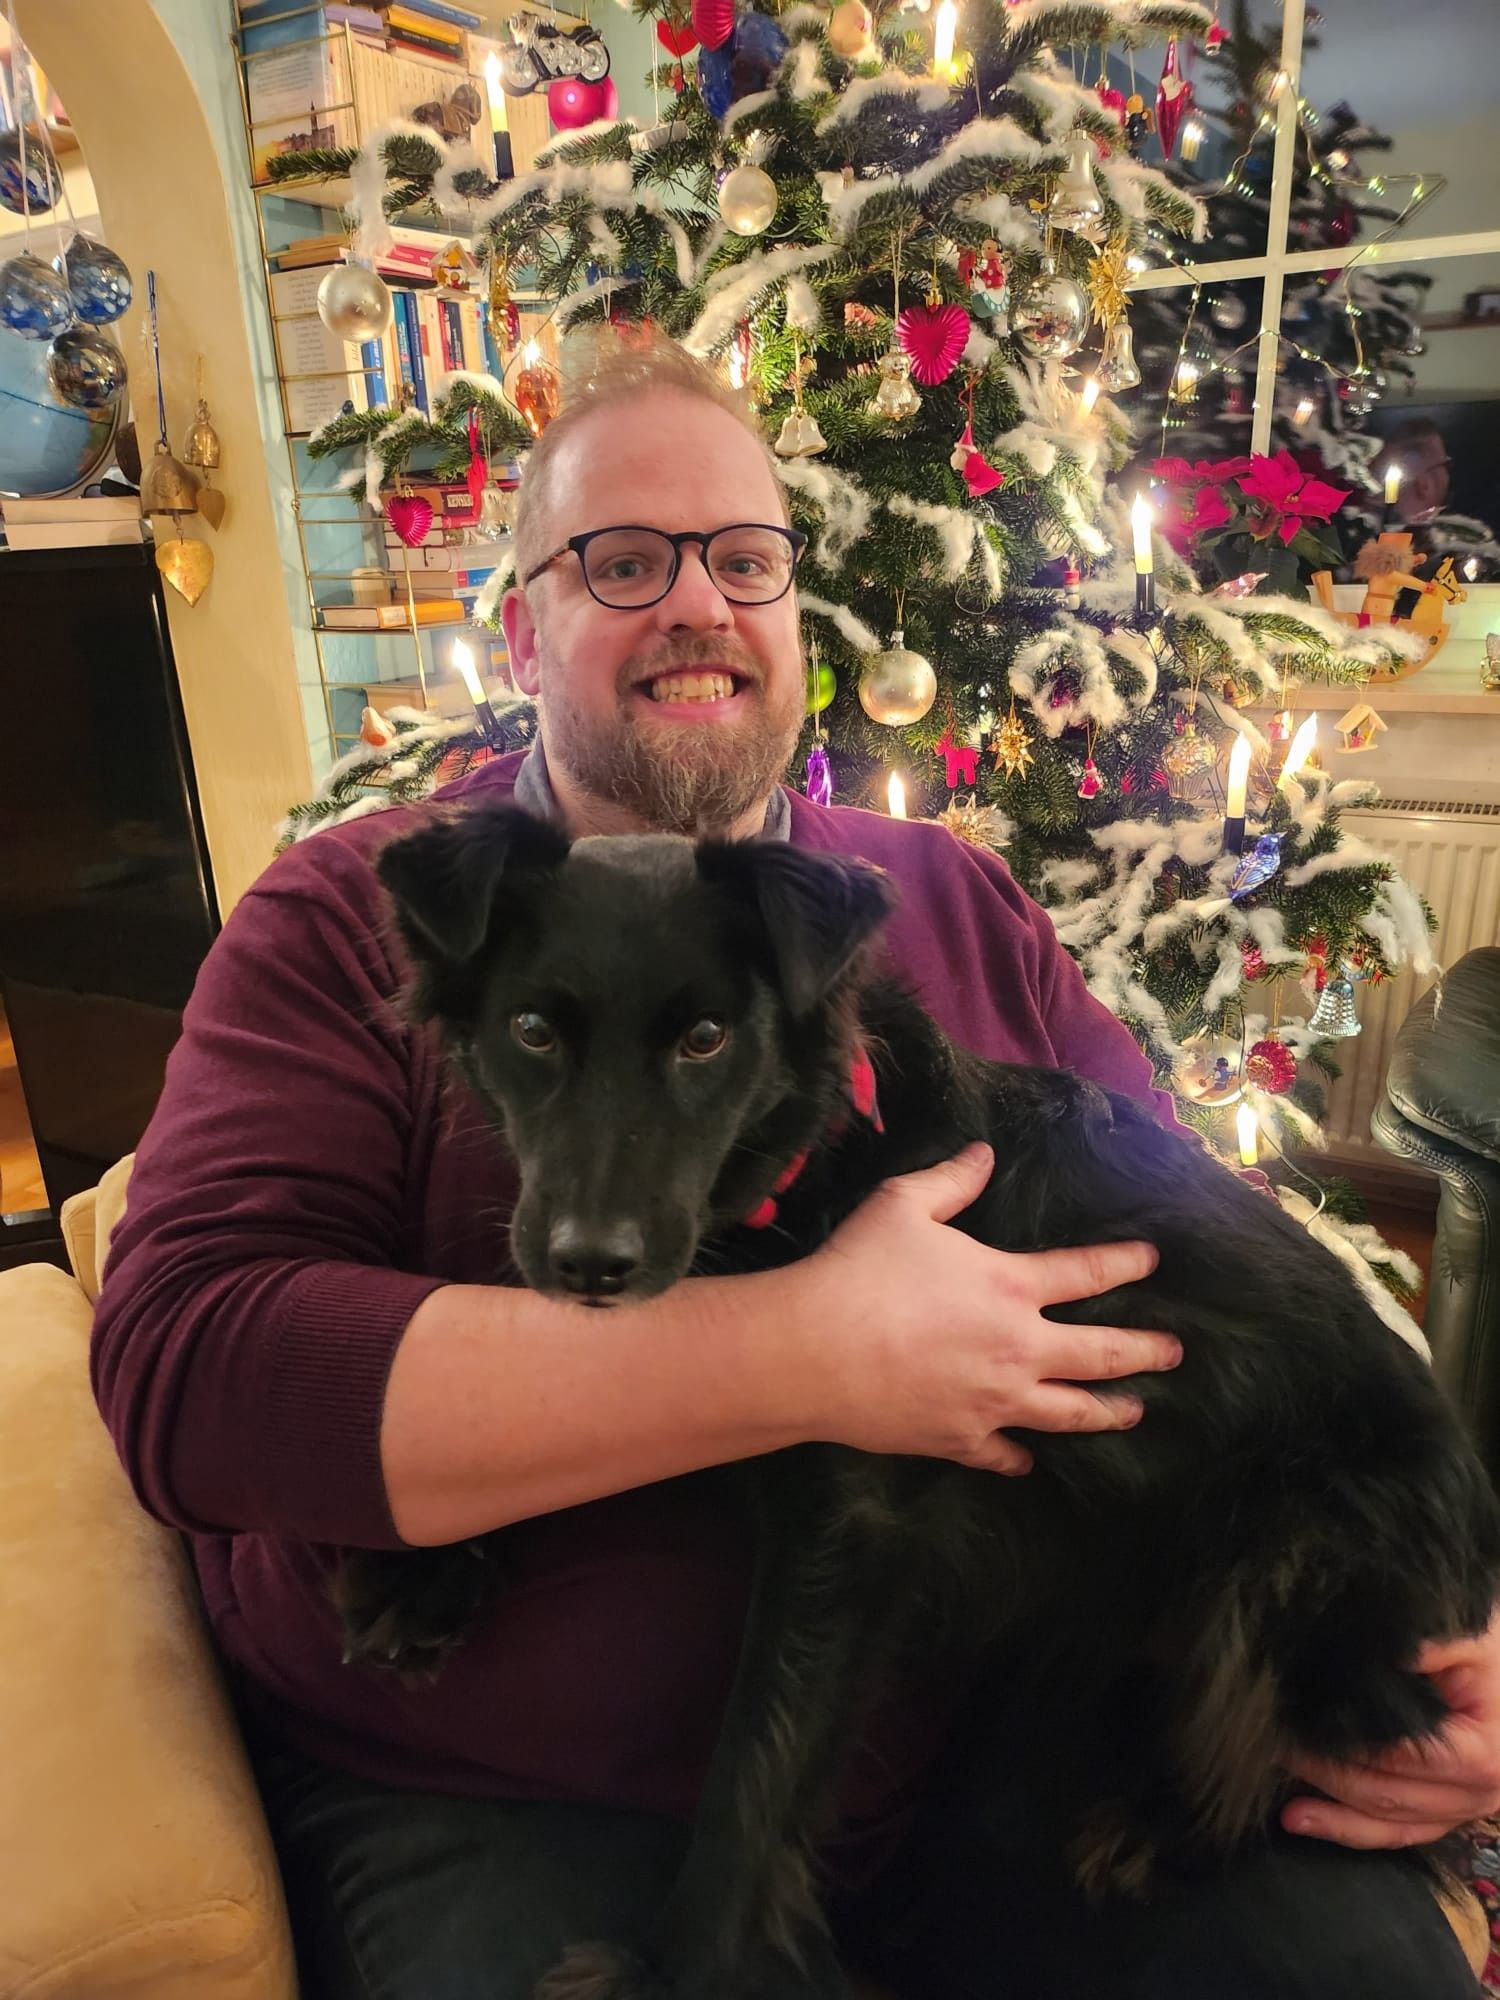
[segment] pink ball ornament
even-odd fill
[[[606,77],[597,82],[589,82],[580,77],[557,78],[548,86],[547,99],[549,118],[558,130],[578,129],[598,120],[618,116],[618,93],[612,78]]]

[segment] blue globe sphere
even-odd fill
[[[0,493],[35,498],[72,492],[100,475],[108,465],[122,398],[96,411],[72,408],[57,400],[48,377],[49,347],[45,342],[26,340],[0,330]]]

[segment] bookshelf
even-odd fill
[[[347,175],[270,179],[267,163],[275,152],[356,147],[383,124],[468,86],[485,108],[468,141],[476,165],[493,172],[491,116],[483,66],[489,44],[482,34],[464,35],[446,56],[378,45],[350,24],[348,7],[329,11],[312,0],[228,0],[250,183],[299,555],[329,759],[343,755],[356,742],[365,705],[382,712],[395,701],[440,712],[463,712],[449,659],[455,635],[470,640],[487,690],[509,687],[503,641],[466,621],[438,622],[444,570],[468,593],[500,559],[505,545],[442,526],[442,507],[430,542],[408,552],[371,510],[341,487],[354,455],[316,461],[308,450],[309,435],[342,408],[393,405],[404,379],[424,409],[430,400],[425,363],[435,379],[453,368],[504,375],[477,290],[439,292],[426,267],[451,239],[468,240],[431,210],[410,210],[393,219],[400,269],[384,272],[397,303],[397,326],[387,340],[353,348],[325,328],[316,310],[316,287],[341,256],[351,191]],[[515,172],[525,172],[552,135],[543,92],[504,102]],[[548,301],[517,296],[523,332],[553,350]],[[471,9],[497,34],[522,0],[476,0]],[[413,345],[420,355],[414,380],[407,370]]]

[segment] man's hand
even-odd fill
[[[1003,1433],[1007,1425],[1045,1432],[1097,1432],[1130,1428],[1141,1416],[1139,1398],[1107,1389],[1121,1378],[1174,1367],[1181,1358],[1180,1344],[1162,1332],[1054,1323],[1043,1316],[1045,1306],[1089,1297],[1146,1277],[1156,1264],[1156,1251],[1144,1243],[1120,1243],[1019,1254],[999,1252],[945,1225],[981,1194],[994,1167],[991,1148],[974,1144],[952,1160],[887,1182],[866,1199],[820,1250],[788,1271],[798,1289],[792,1309],[808,1329],[819,1380],[816,1434],[873,1453],[946,1457],[976,1468],[1018,1475],[1031,1469],[1031,1453]]]
[[[1372,1761],[1342,1764],[1306,1757],[1292,1766],[1293,1774],[1330,1795],[1327,1799],[1297,1798],[1285,1805],[1281,1820],[1286,1829],[1361,1849],[1397,1848],[1431,1842],[1468,1823],[1500,1811],[1500,1612],[1498,1608],[1486,1632],[1475,1639],[1427,1644],[1416,1659],[1415,1669],[1433,1678],[1451,1711],[1437,1738],[1400,1746]]]

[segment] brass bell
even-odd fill
[[[144,469],[139,496],[143,515],[192,513],[198,510],[197,485],[192,473],[172,455],[164,439],[158,439],[153,457]]]
[[[206,401],[200,398],[197,403],[195,417],[187,435],[184,458],[187,465],[207,469],[218,468],[221,458],[221,446],[219,437],[211,422]]]

